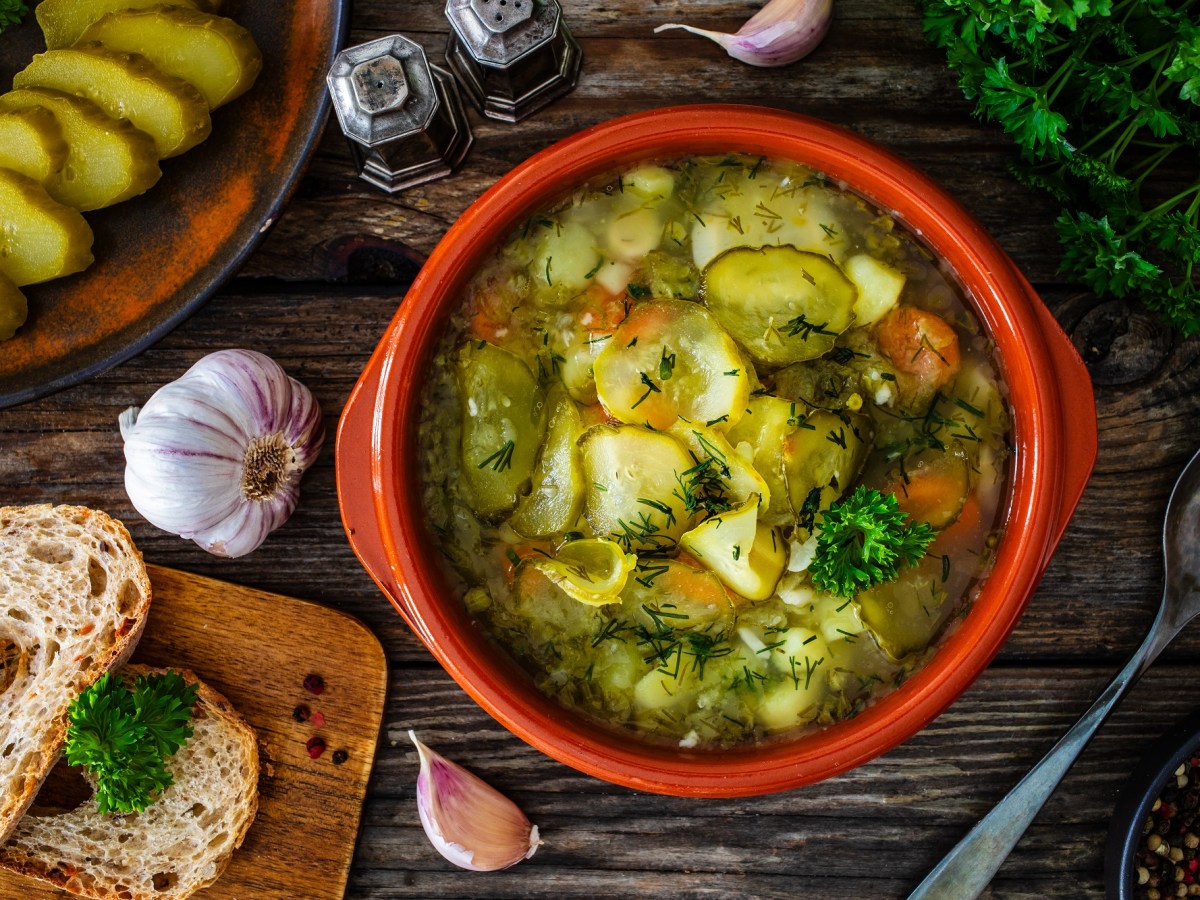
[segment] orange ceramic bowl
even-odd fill
[[[359,559],[410,626],[454,679],[490,714],[526,742],[580,771],[640,790],[684,796],[740,796],[783,790],[827,778],[871,759],[910,737],[946,708],[984,669],[1008,636],[1033,591],[1074,509],[1095,461],[1097,431],[1091,382],[1074,348],[1008,257],[963,208],[929,179],[880,147],[839,128],[791,113],[745,106],[697,105],[639,113],[590,128],[537,154],[502,178],[463,214],[440,242],[413,284],[352,394],[340,424],[337,446],[338,489],[344,523]],[[920,672],[853,718],[802,736],[728,750],[686,749],[648,744],[605,728],[543,696],[520,667],[476,628],[440,570],[419,497],[417,431],[420,396],[432,351],[469,280],[489,255],[532,213],[593,177],[638,161],[731,151],[795,160],[825,173],[896,216],[955,271],[967,297],[992,337],[1010,395],[1014,447],[1004,528],[994,568],[968,613]]]

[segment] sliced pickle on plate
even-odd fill
[[[24,295],[13,282],[0,271],[0,341],[6,340],[14,336],[15,332],[23,325],[27,318],[28,306]]]
[[[26,68],[13,77],[14,88],[42,87],[54,89],[90,99],[115,118],[124,118],[153,138],[160,158],[171,157],[182,153],[204,140],[212,130],[207,103],[197,89],[181,79],[164,74],[144,58],[134,54],[110,51],[95,42],[83,46],[54,50],[36,55]]]
[[[42,107],[54,114],[69,151],[62,171],[45,185],[52,197],[63,204],[84,212],[105,207],[143,193],[161,178],[157,150],[152,138],[123,119],[114,119],[89,100],[56,90],[33,88],[15,90],[0,96],[0,111]]]
[[[481,342],[464,344],[459,353],[458,382],[461,401],[461,447],[464,488],[469,505],[481,516],[489,517],[512,510],[522,490],[531,478],[545,429],[545,402],[543,393],[530,369],[519,357],[491,344]]]
[[[68,146],[63,137],[62,129],[51,111],[39,105],[0,113],[0,167],[19,172],[45,186],[59,176],[67,160]]]
[[[163,6],[165,0],[42,0],[35,9],[35,15],[44,35],[47,46],[50,50],[73,46],[86,29],[94,22],[113,11]],[[207,4],[198,3],[193,0],[169,0],[170,6],[213,11]]]
[[[788,552],[786,543],[772,527],[758,522],[759,497],[754,498],[732,509],[710,517],[680,538],[680,546],[716,574],[729,589],[750,601],[764,600],[772,595],[786,564]]]
[[[670,427],[680,418],[702,423],[723,431],[743,416],[751,382],[735,343],[706,309],[693,302],[660,298],[636,304],[598,355],[594,367],[598,398],[615,418],[630,424],[646,424],[659,431]]]
[[[140,54],[165,74],[182,79],[199,90],[212,110],[242,95],[251,87],[262,68],[262,56],[250,33],[231,19],[189,9],[161,6],[135,10],[126,9],[108,14],[88,27],[79,40],[83,42],[95,41],[114,51]]]
[[[545,537],[570,530],[581,514],[584,492],[582,460],[578,442],[584,431],[581,415],[575,404],[562,389],[551,393],[549,400],[549,421],[546,438],[533,473],[531,492],[521,498],[509,523],[519,533],[527,537]]]
[[[525,563],[536,568],[574,599],[586,604],[599,606],[619,601],[629,575],[637,563],[636,555],[625,553],[617,543],[603,538],[587,538],[569,542],[561,546],[553,557],[532,557]]]
[[[629,552],[668,552],[674,550],[680,535],[690,526],[692,514],[686,503],[680,480],[693,462],[680,442],[670,435],[634,426],[597,425],[587,430],[580,441],[585,479],[584,515],[596,535],[613,539]]]
[[[701,280],[704,302],[720,323],[748,352],[756,363],[777,367],[821,356],[833,349],[837,337],[853,323],[857,289],[836,264],[826,257],[788,245],[756,248],[737,247],[723,253],[706,266]]]
[[[0,169],[0,271],[18,287],[50,280],[81,271],[89,266],[93,260],[91,249],[93,237],[90,228],[79,212],[56,202],[41,185],[24,175],[5,169]]]
[[[805,527],[811,527],[812,516],[839,498],[853,483],[864,463],[873,438],[873,429],[870,419],[863,414],[847,413],[840,415],[824,410],[815,410],[788,436],[783,445],[784,470],[793,511]]]

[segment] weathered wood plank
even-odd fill
[[[889,754],[835,779],[782,794],[741,800],[695,800],[649,796],[575,774],[511,737],[462,695],[440,671],[423,669],[394,673],[384,737],[394,748],[381,758],[355,865],[350,897],[450,896],[538,897],[600,895],[708,897],[720,890],[737,896],[902,897],[958,838],[1001,797],[1073,722],[1103,687],[1105,676],[1089,669],[1006,668],[989,672],[931,726]],[[1102,897],[1103,844],[1115,794],[1153,738],[1191,706],[1180,702],[1175,686],[1200,676],[1200,667],[1191,665],[1155,668],[1103,728],[1000,873],[990,895],[994,897]],[[404,733],[411,726],[431,745],[472,769],[512,796],[539,827],[545,843],[532,860],[509,872],[458,877],[427,844],[415,816],[414,781],[418,763]]]

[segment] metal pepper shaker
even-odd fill
[[[360,176],[371,184],[393,193],[449,174],[465,157],[473,139],[452,74],[429,63],[422,46],[398,34],[343,50],[336,58],[326,78],[339,122],[349,141]]]
[[[564,22],[558,0],[447,0],[445,13],[452,26],[446,53],[447,60],[468,99],[486,117],[515,123],[572,90],[577,81],[582,57],[581,49]]]

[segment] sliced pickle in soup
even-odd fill
[[[806,527],[810,527],[811,515],[827,507],[850,488],[862,468],[872,444],[873,432],[870,419],[863,415],[851,413],[840,415],[824,410],[815,410],[788,436],[783,445],[784,469],[793,510]]]
[[[531,557],[526,564],[536,568],[574,599],[583,603],[597,606],[619,601],[629,575],[637,562],[637,556],[625,553],[614,541],[601,538],[591,538],[572,541],[563,545],[553,557]]]
[[[756,473],[764,480],[768,490],[762,494],[764,501],[759,511],[759,520],[767,524],[776,525],[790,524],[795,519],[790,502],[783,456],[781,450],[789,437],[803,421],[809,409],[803,404],[767,394],[759,394],[750,398],[745,414],[727,434],[728,441],[739,454],[748,451]]]
[[[710,517],[680,538],[680,546],[716,574],[729,589],[751,601],[765,600],[772,595],[786,564],[788,553],[786,543],[772,527],[758,522],[759,499],[755,497],[737,507]]]
[[[547,435],[532,477],[532,490],[519,501],[509,524],[522,535],[529,537],[548,537],[556,533],[568,531],[581,515],[584,491],[582,461],[578,443],[584,429],[578,408],[563,389],[551,392],[548,403],[550,411]]]
[[[517,356],[491,344],[468,343],[460,349],[458,374],[462,425],[461,446],[464,486],[468,503],[480,516],[489,517],[512,510],[522,489],[530,480],[545,430],[545,402],[542,390],[527,365]]]
[[[928,557],[916,567],[903,569],[896,580],[879,585],[860,593],[857,598],[863,620],[882,648],[895,659],[900,660],[909,654],[926,648],[936,635],[946,617],[941,578],[941,560]]]
[[[597,357],[594,367],[597,393],[605,408],[620,421],[632,424],[647,424],[656,430],[668,429],[680,418],[703,423],[723,431],[742,417],[749,394],[750,379],[736,345],[707,310],[695,303],[670,299],[644,301],[633,308]]]
[[[826,257],[787,245],[756,248],[738,247],[721,254],[704,269],[702,287],[704,301],[722,326],[745,348],[756,363],[776,367],[819,357],[833,349],[837,337],[853,323],[857,290],[839,267]]]
[[[758,495],[766,506],[772,492],[766,480],[755,469],[751,462],[719,432],[700,424],[686,423],[680,421],[669,430],[688,450],[695,462],[693,468],[685,476],[685,485],[704,486],[710,496],[732,506],[743,503]]]
[[[674,549],[680,535],[689,527],[692,515],[685,502],[679,479],[694,464],[681,443],[672,436],[635,426],[617,426],[597,425],[587,430],[580,442],[584,469],[585,487],[584,514],[595,535],[618,541],[625,550],[636,553],[647,551],[669,552]]]

